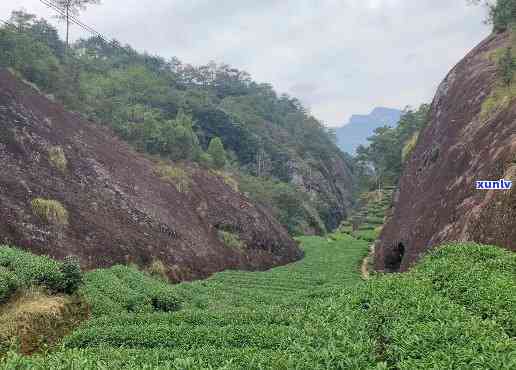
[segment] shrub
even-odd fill
[[[50,148],[49,153],[49,160],[52,165],[60,171],[64,173],[65,172],[67,167],[67,163],[68,163],[64,152],[62,148],[58,146],[55,146]]]
[[[153,277],[159,278],[168,281],[168,269],[163,263],[161,260],[155,259],[147,269],[147,272]]]
[[[73,256],[69,256],[65,258],[61,267],[61,270],[63,274],[63,292],[70,294],[75,292],[79,288],[83,281],[83,278],[79,261],[77,257]]]
[[[179,192],[184,193],[188,193],[189,189],[191,185],[191,180],[189,174],[183,169],[179,167],[174,167],[169,165],[163,164],[159,164],[155,170],[158,176],[164,180],[174,185]]]
[[[68,224],[68,213],[61,203],[56,200],[52,200],[37,198],[33,199],[31,203],[34,214],[38,216],[41,220],[49,224],[58,225],[63,226]]]
[[[74,260],[67,260],[63,263],[57,261],[45,256],[37,256],[27,252],[4,246],[0,247],[0,275],[7,276],[15,276],[15,280],[11,284],[10,292],[12,293],[12,285],[15,284],[19,287],[26,288],[39,285],[48,288],[51,292],[68,293],[70,294],[76,291],[82,278],[77,262]],[[7,277],[1,280],[7,281]]]
[[[172,292],[164,290],[156,290],[153,295],[152,300],[152,304],[153,308],[157,311],[169,312],[178,310],[180,307],[180,300]]]
[[[20,284],[15,273],[11,271],[4,267],[0,266],[0,303],[3,303],[9,299],[12,294],[16,291]]]

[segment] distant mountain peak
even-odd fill
[[[402,110],[384,107],[375,107],[369,115],[358,114],[352,115],[347,124],[337,129],[337,133],[338,145],[340,149],[351,154],[354,154],[356,149],[359,145],[367,143],[367,137],[371,136],[376,128],[384,126],[393,126],[398,123],[402,114]]]

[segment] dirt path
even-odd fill
[[[371,258],[374,253],[374,244],[372,244],[370,245],[369,254],[363,259],[361,267],[361,274],[363,279],[365,280],[369,279],[369,271],[368,267],[370,258]]]

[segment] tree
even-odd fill
[[[15,24],[19,32],[23,32],[24,31],[32,25],[36,18],[36,16],[32,14],[27,13],[23,10],[19,10],[17,11],[12,11],[11,15],[10,20],[11,23]]]
[[[66,47],[69,48],[69,30],[71,21],[74,16],[78,16],[81,10],[85,10],[88,4],[100,4],[100,0],[53,0],[54,4],[62,9],[62,11],[57,17],[62,20],[66,22]]]
[[[516,0],[468,0],[468,3],[476,5],[482,4],[488,8],[488,17],[486,23],[492,24],[495,32],[502,32],[506,30],[508,26],[516,20]]]
[[[220,169],[224,167],[226,163],[226,155],[224,147],[222,142],[219,137],[215,137],[210,141],[208,149],[208,154],[213,158],[213,164],[215,168]]]
[[[160,153],[166,155],[173,160],[185,160],[194,161],[198,160],[201,153],[201,149],[198,138],[193,128],[194,123],[192,117],[180,111],[174,120],[165,122],[160,132],[162,144]]]

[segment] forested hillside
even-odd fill
[[[228,66],[211,63],[201,66],[185,64],[174,58],[170,60],[138,52],[127,45],[123,46],[115,41],[108,43],[99,37],[78,41],[68,49],[51,24],[32,15],[20,11],[12,13],[11,24],[0,29],[0,66],[8,67],[72,110],[80,112],[90,119],[108,126],[140,151],[177,161],[195,162],[206,168],[224,172],[226,177],[237,183],[240,191],[256,201],[271,208],[276,216],[293,234],[310,233],[322,233],[337,226],[346,213],[351,200],[351,177],[348,163],[322,124],[310,115],[297,99],[284,95],[279,96],[270,85],[253,81],[247,73]]]

